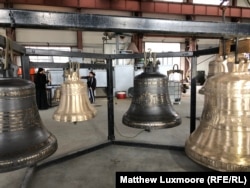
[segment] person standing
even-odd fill
[[[38,109],[42,110],[43,109],[48,109],[49,106],[48,103],[46,88],[46,84],[50,82],[50,81],[51,80],[47,79],[44,68],[39,68],[35,76],[34,80],[36,92],[36,100]]]
[[[95,73],[92,71],[90,71],[88,76],[82,76],[81,79],[87,79],[87,84],[89,95],[89,99],[91,103],[94,103],[95,101],[95,96],[96,82]]]

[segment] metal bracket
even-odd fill
[[[11,28],[14,28],[15,26],[15,21],[14,14],[10,9],[9,15],[11,23],[9,24],[11,24]]]

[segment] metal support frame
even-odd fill
[[[48,166],[57,164],[65,161],[97,150],[111,145],[121,145],[125,146],[142,147],[156,149],[167,149],[171,150],[184,151],[184,147],[168,145],[153,144],[118,140],[115,140],[114,119],[114,112],[113,79],[113,75],[112,58],[122,58],[127,57],[122,54],[109,55],[101,54],[97,55],[102,58],[106,58],[106,64],[101,67],[106,68],[107,72],[107,77],[108,89],[107,94],[108,126],[108,132],[107,141],[103,143],[93,146],[89,148],[82,149],[65,154],[56,158],[52,158],[49,160],[45,160],[27,169],[26,174],[21,185],[21,188],[26,188],[30,182],[35,172],[40,169],[45,168]],[[196,110],[196,82],[197,56],[202,55],[207,55],[220,52],[219,51],[219,48],[204,50],[193,52],[178,52],[156,53],[156,57],[192,57],[191,74],[192,78],[191,83],[191,100],[190,129],[190,133],[195,130]],[[54,55],[51,51],[45,50],[42,51],[38,50],[38,53],[44,55]],[[22,56],[24,68],[27,68],[26,64],[28,63],[27,58],[27,54]],[[134,58],[134,56],[140,57],[144,57],[144,54],[129,54],[128,58]],[[75,54],[74,55],[83,56],[91,54],[79,53]],[[58,51],[53,51],[58,55],[61,53]],[[37,55],[35,51],[32,52],[32,55]],[[66,54],[72,57],[72,53]],[[46,63],[46,67],[50,67],[48,63]],[[37,63],[32,63],[33,67]],[[95,67],[95,63],[91,66]],[[30,50],[27,51],[30,52]]]
[[[124,32],[139,33],[162,33],[177,36],[204,37],[211,37],[215,38],[228,37],[230,38],[236,35],[239,37],[245,37],[249,36],[250,24],[246,23],[234,23],[208,22],[188,21],[172,20],[137,17],[110,16],[106,15],[85,14],[81,13],[58,12],[38,11],[11,9],[0,9],[0,27],[24,28],[47,29],[55,29],[62,30],[66,29],[77,30],[102,31]]]
[[[56,158],[50,158],[49,160],[45,160],[33,166],[28,167],[25,175],[21,184],[21,188],[27,188],[35,172],[40,169],[52,165],[86,154],[111,145],[120,145],[138,147],[142,147],[158,149],[167,149],[180,151],[184,151],[184,147],[168,145],[151,144],[145,143],[127,141],[115,140],[114,120],[113,79],[113,74],[112,59],[140,58],[144,58],[144,54],[95,54],[79,52],[69,52],[65,53],[60,51],[48,50],[26,49],[25,51],[21,48],[15,48],[18,49],[22,49],[21,51],[16,51],[22,54],[21,58],[23,71],[23,79],[29,79],[29,69],[31,65],[37,67],[42,65],[46,67],[52,67],[57,66],[55,67],[62,66],[61,68],[64,68],[68,65],[65,63],[59,64],[55,63],[39,63],[29,62],[29,55],[46,55],[60,56],[60,55],[72,57],[97,57],[101,58],[106,59],[106,64],[101,65],[95,64],[88,64],[81,63],[81,68],[89,67],[90,66],[94,68],[99,67],[107,70],[107,75],[108,91],[107,95],[108,103],[107,101],[108,115],[108,134],[107,141],[103,143],[87,148],[82,149],[65,154]],[[156,53],[156,57],[192,57],[191,70],[191,81],[190,118],[190,134],[194,131],[196,127],[195,123],[196,119],[196,82],[197,56],[204,55],[214,54],[219,52],[219,48],[213,48],[211,49],[203,50],[192,52],[176,52]],[[0,46],[4,47],[5,43],[0,35]]]
[[[189,36],[198,38],[199,37],[219,38],[244,37],[248,37],[250,34],[250,24],[246,23],[228,23],[180,21],[174,20],[155,19],[128,17],[113,16],[86,14],[37,11],[16,10],[14,9],[8,10],[4,9],[0,9],[0,27],[30,28],[43,29],[54,29],[63,30],[67,29],[76,30],[103,31],[123,32],[142,33],[160,33],[177,36]],[[130,142],[126,141],[116,141],[114,133],[114,112],[113,89],[112,59],[144,58],[144,54],[96,54],[76,52],[44,51],[44,50],[25,49],[15,44],[12,48],[22,54],[22,65],[24,72],[24,78],[27,79],[29,64],[28,55],[52,55],[89,58],[102,58],[107,60],[106,68],[107,70],[108,92],[108,141],[86,149],[72,152],[54,159],[45,160],[29,168],[22,184],[22,188],[26,187],[31,179],[34,172],[38,169],[88,153],[112,144],[121,145],[162,149],[184,150],[184,147],[162,145]],[[204,55],[214,54],[219,52],[219,48],[205,50],[192,52],[178,52],[156,53],[156,58],[161,57],[192,57],[191,73],[192,78],[191,83],[191,104],[190,133],[195,129],[196,103],[196,82],[197,56]],[[5,41],[0,35],[0,46],[5,47]],[[48,64],[47,67],[53,67],[53,64]],[[94,67],[97,65],[90,65]]]
[[[113,78],[112,63],[112,59],[108,59],[107,62],[108,63],[107,76],[108,89],[107,93],[108,103],[108,140],[115,140],[114,127],[115,123],[114,122],[114,107],[113,84]]]
[[[22,78],[28,80],[30,79],[29,68],[30,68],[29,63],[29,56],[23,55],[21,57],[21,66],[23,71],[22,72]]]
[[[190,107],[190,133],[191,133],[195,130],[196,126],[196,82],[197,66],[197,57],[193,57],[191,61],[191,90]]]
[[[71,152],[53,159],[47,160],[42,161],[42,162],[28,168],[20,188],[26,188],[30,182],[32,178],[34,173],[38,170],[54,164],[68,160],[87,153],[95,151],[104,147],[110,146],[112,144],[117,145],[121,145],[139,147],[143,147],[161,149],[167,149],[183,151],[184,147],[153,144],[133,142],[127,141],[115,140],[114,119],[114,112],[113,79],[113,74],[112,59],[116,58],[120,59],[129,58],[134,58],[136,57],[143,58],[145,54],[94,54],[78,52],[69,52],[63,55],[73,57],[73,56],[82,57],[89,57],[96,56],[106,59],[106,64],[102,65],[90,64],[88,65],[81,63],[81,67],[85,67],[92,66],[93,68],[97,67],[101,67],[107,70],[107,75],[108,91],[107,95],[108,103],[107,101],[108,115],[108,134],[107,141],[103,143],[87,148],[76,151]],[[53,67],[55,63],[39,63],[29,62],[29,55],[57,55],[59,56],[63,54],[61,51],[41,50],[26,49],[27,53],[22,54],[21,58],[23,71],[23,79],[29,79],[29,70],[30,66],[40,66],[41,64],[46,67]],[[196,73],[196,57],[193,56],[195,55],[197,56],[206,54],[211,54],[219,51],[219,47],[214,49],[205,50],[193,52],[178,52],[156,53],[156,57],[193,57],[192,66],[191,65],[192,73],[192,78],[191,91],[196,91],[196,85],[195,79]],[[195,108],[193,108],[196,103],[196,97],[192,92],[191,97],[191,109],[190,130],[195,128],[195,113]],[[64,64],[60,64],[63,68],[67,66],[65,62]],[[1,36],[0,39],[0,46],[4,46],[1,42]]]

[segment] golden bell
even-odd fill
[[[0,172],[5,172],[14,170],[33,165],[53,154],[57,149],[57,140],[44,126],[38,112],[35,95],[35,87],[33,82],[18,78],[0,78],[0,149]]]
[[[204,91],[207,80],[208,79],[212,76],[219,72],[222,72],[221,68],[222,69],[223,67],[222,66],[218,66],[219,63],[219,65],[224,61],[222,57],[218,57],[214,60],[209,62],[208,73],[207,78],[201,89],[197,92],[199,92],[199,94],[204,94]]]
[[[97,111],[96,110],[90,102],[89,99],[88,95],[87,84],[79,79],[79,70],[80,64],[78,63],[70,63],[70,67],[71,67],[69,71],[68,78],[61,86],[61,91],[60,102],[58,107],[54,113],[53,115],[53,119],[57,121],[66,122],[74,122],[85,121],[91,119],[95,116]]]
[[[228,67],[227,65],[228,72],[223,73],[219,73],[209,78],[204,91],[205,98],[204,105],[200,121],[200,124],[194,132],[189,137],[185,144],[185,152],[194,161],[209,168],[219,171],[250,171],[250,112],[250,74],[248,70],[249,61],[243,60],[236,64],[233,62],[228,62]]]

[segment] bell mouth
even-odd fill
[[[36,103],[35,102],[35,86],[33,82],[19,78],[0,78],[0,115],[0,151],[0,172],[6,172],[15,170],[33,165],[51,155],[56,151],[58,146],[56,137],[46,130],[40,118]]]
[[[32,127],[23,130],[10,132],[6,132],[0,135],[0,152],[1,150],[0,159],[0,172],[5,172],[19,169],[28,166],[32,165],[48,157],[54,153],[58,149],[57,141],[56,137],[51,134],[51,133],[46,131],[46,129],[42,129],[42,127]]]
[[[63,122],[77,122],[86,121],[92,119],[96,116],[96,111],[91,111],[91,113],[87,114],[71,114],[61,113],[57,113],[53,115],[53,119],[56,121]]]
[[[181,117],[177,116],[178,117],[167,118],[159,117],[157,118],[158,120],[150,118],[150,120],[148,119],[139,119],[141,118],[131,116],[127,113],[125,113],[122,119],[123,124],[129,127],[137,128],[142,129],[148,130],[159,129],[176,127],[182,123]]]

